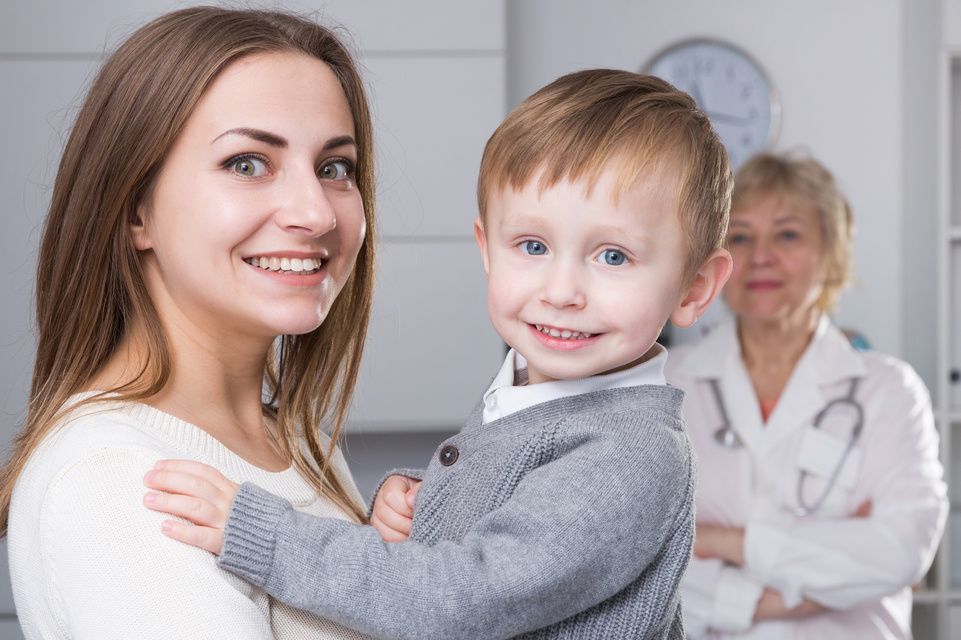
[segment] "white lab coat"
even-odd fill
[[[742,358],[733,320],[721,325],[699,343],[672,350],[665,372],[669,382],[685,390],[684,414],[698,461],[696,507],[698,521],[745,528],[745,565],[740,569],[716,560],[693,560],[681,586],[687,631],[693,638],[808,639],[910,638],[911,585],[920,580],[929,567],[942,532],[947,511],[946,489],[928,392],[910,365],[879,353],[855,351],[837,328],[823,318],[765,425]],[[854,420],[835,413],[818,431],[811,426],[816,415],[830,400],[847,395],[853,377],[861,378],[856,396],[864,411],[864,428],[823,506],[814,515],[796,515],[799,468],[807,468],[803,494],[808,505],[816,503],[847,441]],[[750,623],[763,586],[779,590],[791,607],[806,597],[832,610],[800,620]],[[713,437],[723,422],[708,379],[718,380],[731,425],[745,445],[739,449],[722,448]],[[870,518],[849,517],[868,498],[874,503]]]

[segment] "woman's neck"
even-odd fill
[[[163,389],[146,400],[147,404],[198,426],[236,453],[256,465],[275,470],[286,468],[287,462],[279,453],[266,429],[261,402],[264,367],[270,342],[228,340],[199,331],[191,331],[175,324],[167,324],[165,328],[170,360],[170,375]],[[106,389],[115,388],[132,381],[148,362],[148,343],[139,322],[125,337],[112,358],[96,377],[90,388]]]
[[[769,401],[778,398],[790,376],[814,335],[820,316],[818,310],[812,310],[799,317],[772,321],[752,321],[741,318],[738,323],[738,333],[742,358],[753,382],[758,398],[762,401]]]

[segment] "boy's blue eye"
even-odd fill
[[[612,266],[619,266],[625,263],[627,259],[625,255],[621,251],[612,249],[607,249],[601,255],[601,261],[605,264]]]
[[[542,255],[546,253],[547,249],[545,245],[539,241],[529,240],[521,243],[521,250],[530,255]]]
[[[227,167],[234,173],[242,177],[249,178],[255,178],[265,176],[268,172],[268,166],[265,160],[256,156],[250,155],[241,155],[228,160]]]

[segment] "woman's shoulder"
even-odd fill
[[[891,399],[902,398],[906,397],[929,402],[929,392],[924,382],[914,368],[907,362],[891,355],[875,351],[864,351],[859,353],[864,366],[864,384],[874,391]]]

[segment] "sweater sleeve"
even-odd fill
[[[268,619],[251,598],[253,588],[218,568],[210,555],[162,536],[160,525],[165,515],[149,511],[141,504],[144,493],[143,476],[160,456],[143,448],[108,448],[90,452],[61,471],[50,484],[40,507],[42,567],[46,580],[49,615],[57,617],[64,636],[79,640],[199,638],[233,640],[263,640],[272,638]]]
[[[666,540],[680,528],[692,534],[690,451],[669,438],[625,440],[605,435],[587,438],[557,459],[526,474],[507,502],[480,518],[460,542],[443,541],[431,546],[416,543],[384,544],[373,528],[308,516],[293,510],[289,504],[250,484],[243,485],[231,509],[220,564],[287,603],[376,636],[403,639],[439,638],[504,638],[556,623],[611,597],[633,582],[663,550]],[[666,604],[653,598],[673,599],[673,589],[657,589],[645,609],[662,612]],[[663,622],[652,613],[651,625]]]

